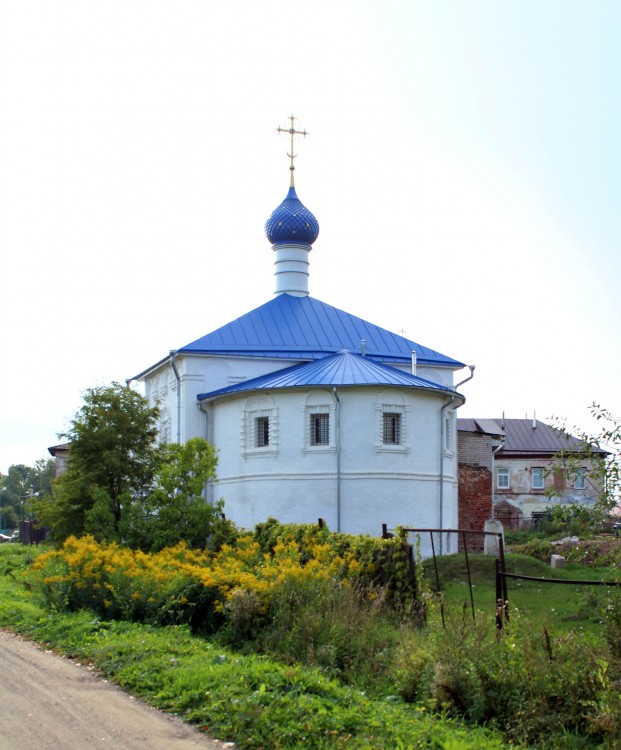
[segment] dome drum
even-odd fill
[[[300,245],[283,244],[274,246],[275,258],[275,272],[276,287],[275,294],[287,293],[296,296],[306,296],[308,292],[309,261],[308,256],[311,249],[310,245]]]

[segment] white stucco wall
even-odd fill
[[[226,516],[248,529],[271,515],[284,522],[316,522],[321,516],[334,531],[338,526],[338,500],[336,422],[336,404],[330,389],[309,394],[305,391],[284,392],[236,398],[207,406],[211,440],[219,449],[218,483],[215,488],[215,496],[224,498]],[[340,531],[380,535],[382,522],[392,528],[396,526],[437,527],[439,522],[440,409],[443,399],[416,392],[359,389],[340,389]],[[330,445],[314,447],[307,444],[308,407],[322,405],[330,409]],[[384,446],[381,441],[382,405],[403,409],[404,446]],[[444,526],[455,525],[457,518],[456,457],[445,452],[444,519]],[[258,412],[270,414],[270,446],[254,449],[247,441],[247,417]]]
[[[182,443],[194,436],[205,436],[205,421],[197,406],[196,397],[199,393],[205,393],[300,363],[296,360],[205,355],[194,356],[177,355],[175,362],[181,381],[181,428],[180,433]],[[145,394],[152,405],[158,403],[162,411],[161,435],[163,440],[175,441],[177,437],[177,381],[169,359],[144,377]],[[453,370],[446,368],[432,368],[418,365],[417,372],[419,376],[450,388],[453,383]],[[396,365],[397,369],[410,373],[411,367]]]
[[[198,407],[197,395],[298,363],[294,361],[252,358],[178,355],[175,361],[181,380],[181,443],[195,436],[206,437],[219,450],[218,483],[208,489],[208,500],[224,498],[226,515],[241,526],[249,528],[271,516],[285,522],[316,522],[321,516],[334,531],[339,527],[337,480],[336,402],[330,388],[247,396],[242,395]],[[340,401],[340,531],[380,535],[382,526],[435,527],[440,526],[440,411],[444,397],[413,390],[345,388],[338,390]],[[170,362],[164,362],[144,379],[146,397],[161,408],[160,439],[164,442],[177,440],[177,381]],[[457,463],[454,452],[444,450],[443,527],[457,527]],[[270,448],[248,448],[245,415],[261,408],[272,410]],[[308,446],[309,409],[325,407],[330,413],[330,445]],[[384,446],[381,441],[382,404],[402,412],[403,446]],[[456,446],[455,422],[453,418],[449,445]],[[420,377],[438,376],[418,368]],[[452,381],[452,372],[445,372],[441,380]]]
[[[197,394],[208,392],[290,366],[298,362],[291,360],[232,357],[178,355],[175,361],[181,384],[181,421],[180,438],[182,443],[193,437],[207,437],[205,416],[200,410],[197,403]],[[158,404],[161,411],[160,436],[161,442],[176,441],[178,409],[177,396],[177,380],[169,359],[144,377],[145,395],[152,405]]]

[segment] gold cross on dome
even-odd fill
[[[307,130],[296,130],[295,125],[295,118],[293,114],[289,116],[290,124],[289,128],[283,128],[279,126],[276,130],[280,133],[289,133],[291,139],[290,152],[286,152],[291,161],[290,165],[291,175],[291,186],[294,186],[294,169],[295,171],[294,160],[297,156],[294,152],[294,137],[297,135],[301,135],[305,137],[309,134]]]

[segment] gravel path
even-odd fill
[[[233,744],[210,739],[178,719],[153,709],[97,675],[94,670],[63,658],[13,634],[0,631],[0,750],[220,750],[234,748]]]

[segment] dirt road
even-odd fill
[[[0,631],[0,750],[221,750],[235,747],[230,743],[214,741],[175,718],[154,710],[98,676],[87,668],[40,649],[35,645],[9,633]]]

